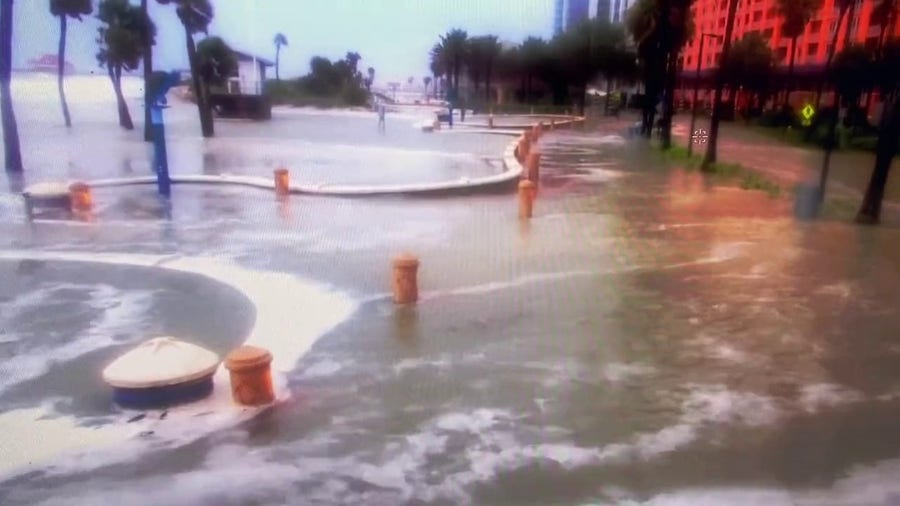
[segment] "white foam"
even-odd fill
[[[440,429],[449,431],[468,432],[473,434],[477,434],[492,427],[500,420],[504,419],[508,419],[512,416],[508,411],[495,409],[480,408],[475,410],[470,413],[451,413],[442,416],[435,421],[435,427]]]
[[[303,369],[301,376],[304,378],[317,378],[330,376],[336,373],[349,364],[343,364],[336,361],[329,357],[327,357],[313,363],[313,364]]]
[[[39,304],[61,290],[75,289],[86,291],[89,297],[86,301],[91,307],[102,311],[98,319],[94,320],[84,332],[73,336],[63,344],[34,348],[25,353],[18,353],[14,359],[0,362],[0,393],[16,384],[36,378],[46,373],[52,364],[71,360],[90,352],[117,344],[115,337],[134,328],[140,324],[152,303],[153,292],[148,290],[121,291],[109,285],[87,285],[61,284],[53,287],[36,290],[24,298],[31,304]],[[13,309],[24,310],[23,298],[14,299]]]
[[[249,270],[230,262],[209,258],[131,254],[56,252],[0,250],[0,259],[36,259],[155,267],[203,275],[236,288],[249,298],[256,308],[256,323],[246,343],[266,348],[273,353],[272,371],[279,401],[290,395],[284,388],[284,374],[293,369],[299,359],[319,337],[351,315],[357,306],[350,299],[325,287],[304,281],[285,273]],[[222,365],[215,375],[213,395],[199,402],[169,410],[169,416],[163,421],[159,420],[159,413],[152,413],[143,420],[129,425],[131,434],[153,430],[152,447],[178,446],[251,417],[261,411],[257,408],[243,408],[232,403],[227,370]],[[118,431],[110,437],[116,439],[118,447],[70,455],[53,463],[55,470],[62,472],[87,466],[92,468],[133,459],[141,452],[150,448],[148,440],[125,437]],[[117,430],[114,425],[107,425],[94,430]],[[127,445],[136,451],[122,451]],[[126,413],[124,419],[132,415]]]
[[[655,373],[656,369],[648,365],[640,363],[611,363],[604,367],[603,372],[604,377],[609,381],[615,383],[621,382],[635,377],[651,375]]]
[[[828,408],[850,403],[862,401],[864,397],[862,393],[837,384],[825,383],[803,385],[800,389],[799,403],[803,410],[810,413],[815,413],[819,411],[823,408]]]

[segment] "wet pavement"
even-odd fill
[[[149,188],[104,189],[94,195],[100,206],[93,222],[77,223],[53,214],[27,226],[7,196],[0,230],[2,250],[172,255],[222,258],[254,271],[283,273],[340,291],[356,303],[356,311],[316,342],[288,373],[290,400],[255,419],[172,444],[127,447],[114,463],[87,455],[62,455],[25,473],[7,473],[0,483],[2,504],[645,504],[890,505],[900,503],[900,441],[895,426],[900,417],[900,309],[900,230],[892,227],[858,227],[834,221],[796,222],[790,201],[707,181],[698,173],[659,166],[645,145],[620,138],[617,129],[600,126],[598,131],[556,131],[542,138],[542,179],[533,220],[520,223],[513,194],[355,199],[293,196],[286,201],[253,189],[175,186],[169,216]],[[398,308],[389,300],[390,258],[402,250],[419,255],[421,302]],[[59,271],[101,298],[121,298],[135,281],[94,280],[91,271],[67,272]],[[3,295],[5,303],[34,310],[43,303],[23,288]],[[61,395],[46,381],[27,390],[36,404]],[[430,143],[457,142],[458,136],[431,136],[410,130]],[[69,380],[87,389],[96,388],[83,370]],[[2,323],[19,333],[24,322],[4,315]],[[141,306],[139,322],[152,321],[148,306]],[[115,292],[98,293],[95,283],[108,283]],[[80,414],[54,413],[86,425]],[[92,310],[108,314],[113,308],[96,302]],[[128,347],[101,343],[109,352]]]

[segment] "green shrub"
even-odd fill
[[[852,149],[862,150],[869,151],[875,151],[878,139],[877,136],[863,136],[861,137],[855,137],[850,139],[849,142],[848,147]]]

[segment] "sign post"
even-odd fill
[[[174,71],[166,73],[156,73],[154,81],[151,85],[151,92],[152,102],[146,105],[150,107],[151,127],[154,151],[153,156],[153,168],[157,175],[158,193],[166,198],[170,197],[170,188],[171,184],[168,167],[163,110],[168,107],[166,98],[166,94],[171,87],[178,83],[180,77],[179,73]]]

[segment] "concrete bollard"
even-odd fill
[[[554,130],[555,128],[555,120],[551,120],[549,126],[549,130]]]
[[[520,139],[518,149],[518,161],[523,164],[526,160],[530,149],[530,142],[528,134],[524,134]]]
[[[540,153],[534,150],[529,153],[526,164],[527,179],[535,184],[535,190],[536,192],[539,185]]]
[[[488,127],[489,129],[493,129],[494,127],[494,122],[493,115],[491,114],[488,119]]]
[[[278,168],[273,171],[274,175],[275,191],[277,195],[282,196],[290,195],[290,178],[289,171],[285,168]]]
[[[413,255],[408,253],[404,253],[394,258],[392,262],[393,269],[392,284],[394,302],[397,304],[407,304],[416,302],[418,298],[417,273],[419,262],[418,258]]]
[[[532,217],[533,213],[533,206],[535,190],[535,186],[534,183],[528,180],[520,180],[518,187],[519,215],[519,219],[528,219]]]
[[[80,213],[91,211],[93,204],[91,189],[86,183],[80,182],[76,182],[69,186],[70,207],[73,212]]]
[[[270,366],[272,359],[271,353],[264,349],[252,346],[245,345],[237,348],[227,355],[225,365],[230,374],[232,397],[238,404],[251,406],[269,404],[275,400]]]

